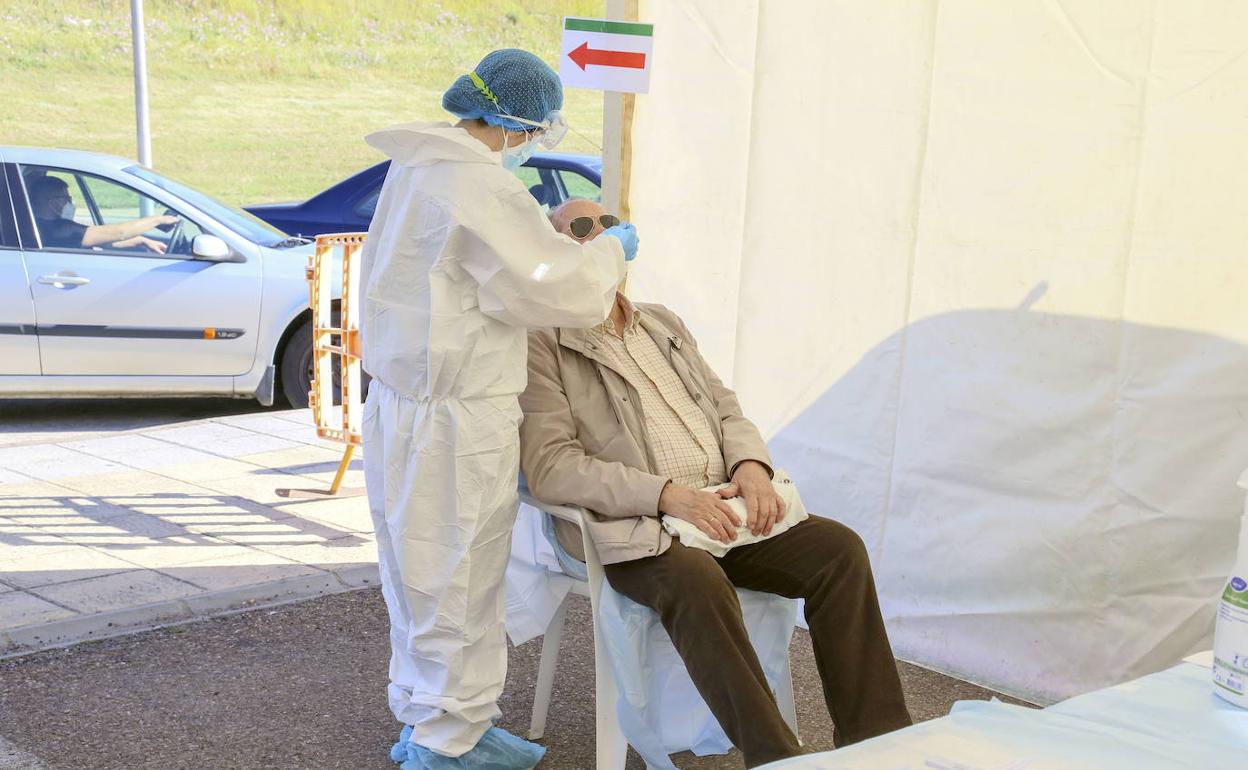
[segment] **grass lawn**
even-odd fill
[[[490,50],[502,47],[525,47],[555,64],[562,15],[601,16],[602,2],[537,0],[523,2],[350,0],[272,0],[265,2],[147,0],[147,21],[154,168],[233,204],[301,199],[381,158],[361,140],[369,131],[399,122],[447,119],[439,104],[442,90]],[[7,109],[0,111],[0,143],[68,147],[136,156],[128,0],[7,1],[0,13],[0,73]],[[576,130],[600,142],[602,118],[600,93],[568,90],[564,110]],[[560,150],[597,152],[593,145],[571,132]]]

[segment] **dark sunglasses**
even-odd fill
[[[604,229],[610,228],[620,224],[619,218],[613,215],[605,214],[597,217],[585,216],[575,218],[570,221],[569,226],[570,231],[575,237],[580,238],[588,236],[594,229],[595,221],[601,224]]]

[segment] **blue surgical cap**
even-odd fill
[[[482,59],[473,72],[481,83],[475,83],[471,74],[460,76],[443,95],[443,108],[462,119],[481,119],[490,124],[512,130],[530,130],[531,126],[499,117],[500,114],[507,114],[537,122],[543,122],[552,111],[561,109],[563,100],[562,85],[556,72],[536,55],[520,49],[503,49],[492,52]]]

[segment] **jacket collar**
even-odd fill
[[[560,328],[556,329],[556,336],[560,345],[601,363],[605,363],[597,350],[597,346],[593,339],[592,329]],[[646,312],[643,306],[635,306],[640,316],[640,324],[659,345],[661,350],[665,350],[664,341],[670,342],[670,346],[680,349],[683,343],[682,339],[652,313]]]

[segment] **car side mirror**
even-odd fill
[[[209,234],[200,234],[194,237],[191,248],[192,256],[197,260],[219,263],[232,262],[244,262],[245,260],[242,256],[235,253],[226,242],[217,236]]]

